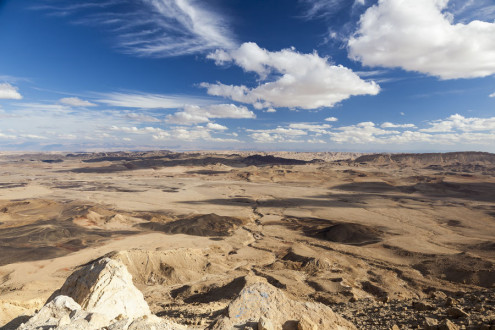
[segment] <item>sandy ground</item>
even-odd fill
[[[355,155],[327,155],[327,160],[307,162],[315,157],[305,154],[293,161],[269,156],[196,153],[176,154],[158,153],[138,154],[28,155],[0,154],[0,326],[19,316],[28,315],[40,308],[51,294],[62,285],[66,277],[78,266],[106,254],[124,261],[154,313],[181,322],[212,321],[243,286],[243,276],[252,274],[263,277],[296,299],[318,301],[330,305],[350,303],[368,299],[378,301],[426,299],[434,292],[493,292],[495,283],[495,163],[485,159],[463,157],[462,162],[432,158],[395,160],[379,159],[328,161]],[[279,153],[275,156],[290,158],[291,154]]]

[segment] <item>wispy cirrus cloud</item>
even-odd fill
[[[136,1],[126,0],[119,1],[109,0],[103,0],[99,2],[84,2],[79,0],[68,4],[62,1],[56,0],[44,5],[34,7],[34,9],[43,10],[51,15],[64,16],[70,16],[73,22],[107,29],[116,40],[116,45],[121,51],[138,56],[155,57],[167,57],[198,53],[218,48],[230,49],[236,46],[236,41],[232,34],[227,19],[201,1],[195,0],[140,0]]]
[[[458,21],[464,24],[468,23],[473,20],[479,20],[492,21],[495,17],[495,5],[492,0],[449,0],[449,9],[457,20]]]
[[[337,14],[344,9],[351,9],[351,11],[356,9],[356,7],[360,7],[365,6],[366,0],[356,0],[352,1],[344,0],[299,0],[305,7],[304,17],[307,18],[330,17]]]
[[[149,109],[169,109],[182,108],[188,105],[199,105],[197,106],[212,104],[213,100],[210,98],[184,95],[164,94],[157,94],[134,92],[116,92],[112,93],[107,93],[99,94],[101,98],[96,101],[109,106],[118,107]]]
[[[66,97],[68,98],[63,98],[59,100],[59,102],[65,105],[76,107],[93,107],[97,105],[86,100],[81,99],[77,97]]]

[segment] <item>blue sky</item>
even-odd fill
[[[173,149],[178,150],[223,149],[252,150],[428,152],[433,151],[475,150],[495,152],[495,6],[491,0],[354,0],[131,0],[68,1],[56,0],[2,0],[0,4],[0,150],[59,150],[63,151]]]

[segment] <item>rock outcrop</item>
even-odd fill
[[[80,329],[136,330],[153,329],[188,329],[187,327],[162,319],[152,314],[141,292],[134,286],[131,275],[123,264],[118,260],[103,257],[82,267],[70,275],[62,287],[56,291],[41,310],[19,327],[20,330],[37,329],[55,329],[59,330]],[[251,275],[246,278],[246,286],[230,304],[226,314],[221,316],[212,328],[218,330],[229,330],[247,325],[255,328],[267,330],[289,329],[300,330],[329,329],[356,329],[353,324],[337,315],[327,306],[320,303],[295,301],[287,297],[284,292],[267,283],[265,279]]]
[[[227,314],[218,320],[212,329],[221,330],[240,328],[244,326],[256,326],[258,322],[258,329],[305,329],[334,329],[338,330],[351,329],[356,329],[354,325],[348,321],[334,313],[329,307],[320,303],[295,301],[287,297],[284,292],[269,284],[262,282],[258,282],[248,286],[241,291],[238,297],[229,304]]]
[[[69,276],[63,286],[50,297],[47,304],[26,323],[18,328],[22,330],[42,328],[50,328],[62,330],[67,329],[100,329],[104,327],[111,329],[186,329],[185,327],[161,319],[151,314],[149,307],[140,291],[134,286],[131,276],[124,265],[118,261],[108,258],[102,258],[84,266]]]

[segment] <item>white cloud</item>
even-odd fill
[[[83,100],[77,97],[69,97],[67,98],[63,98],[59,100],[60,103],[66,105],[76,107],[90,107],[95,106],[97,105],[86,100]]]
[[[447,118],[448,119],[434,121],[430,123],[430,127],[425,129],[421,129],[422,132],[446,132],[461,131],[465,132],[480,131],[495,131],[495,117],[487,118],[466,118],[463,116],[458,114],[454,114]]]
[[[495,92],[491,94],[488,96],[491,98],[495,98]]]
[[[36,103],[31,102],[27,103],[17,103],[16,106],[25,109],[35,111],[42,111],[61,112],[67,112],[69,109],[69,107],[65,105],[61,104],[54,104]]]
[[[258,130],[249,129],[245,130],[250,133],[249,136],[258,143],[264,143],[287,142],[305,142],[302,140],[297,139],[302,136],[306,136],[308,134],[305,130],[293,128],[278,127],[274,129]]]
[[[452,12],[459,21],[463,23],[471,21],[476,19],[480,20],[489,21],[493,20],[495,17],[495,5],[492,0],[451,0],[449,3],[449,10],[452,9]]]
[[[371,7],[361,16],[358,31],[348,40],[349,54],[350,58],[357,60],[368,66],[399,67],[409,71],[416,71],[446,79],[483,77],[495,74],[495,22],[486,22],[474,20],[467,24],[453,23],[453,15],[445,11],[449,0],[416,0],[412,1],[396,0],[379,0],[378,4]]]
[[[289,128],[298,129],[321,134],[325,134],[328,133],[328,129],[332,127],[331,125],[325,124],[317,125],[319,124],[299,123],[291,123],[293,124],[289,124]]]
[[[350,6],[353,11],[356,7],[360,7],[365,5],[365,0],[354,0],[353,2],[348,0],[301,0],[299,1],[306,5],[306,11],[303,17],[310,18],[326,17],[338,14],[343,10]]]
[[[368,143],[379,142],[379,137],[384,135],[399,134],[400,132],[396,131],[392,131],[386,130],[376,127],[373,122],[363,122],[355,125],[347,126],[336,128],[337,131],[330,132],[331,139],[336,142],[341,143],[352,143],[361,144]]]
[[[468,146],[472,145],[485,146],[492,146],[495,142],[495,117],[487,118],[469,118],[456,114],[445,119],[432,121],[427,123],[430,127],[425,129],[419,129],[415,126],[401,132],[396,130],[387,130],[377,127],[373,122],[367,122],[354,125],[341,127],[334,129],[330,132],[330,136],[331,140],[340,144],[371,144],[395,146],[406,144],[412,145],[439,146]]]
[[[250,137],[258,143],[273,143],[277,142],[280,143],[284,142],[295,143],[301,143],[305,142],[312,143],[321,143],[322,140],[317,138],[318,137],[330,133],[329,129],[333,126],[326,124],[314,124],[301,122],[303,123],[292,123],[285,127],[279,127],[272,129],[246,129]],[[310,137],[304,141],[303,137]]]
[[[183,110],[167,116],[166,121],[173,124],[190,125],[209,122],[211,118],[232,118],[237,119],[256,118],[255,114],[244,106],[237,106],[233,104],[217,104],[204,107],[194,106],[186,106]]]
[[[140,113],[135,113],[131,112],[125,114],[125,117],[133,121],[140,122],[160,122],[160,120],[159,119],[152,116]]]
[[[202,98],[193,96],[157,94],[137,93],[108,93],[106,94],[102,94],[102,99],[98,100],[98,102],[112,106],[119,107],[151,109],[181,108],[191,104],[204,105],[212,103],[211,99]]]
[[[21,134],[20,137],[32,140],[46,140],[47,138],[47,137],[34,134]]]
[[[275,113],[278,111],[276,109],[270,108],[265,111],[268,113]]]
[[[14,140],[18,138],[17,137],[16,135],[7,134],[3,134],[5,133],[0,132],[0,139],[10,140]]]
[[[175,127],[164,134],[161,133],[153,135],[153,139],[158,140],[176,140],[190,142],[200,140],[206,141],[221,142],[239,142],[239,140],[230,138],[221,138],[212,136],[210,132],[210,128],[202,126],[197,126],[193,127]]]
[[[8,83],[0,83],[0,99],[22,99],[22,95],[18,92],[18,88]]]
[[[211,118],[235,118],[239,119],[246,118],[256,118],[256,115],[245,106],[237,106],[233,104],[215,104],[217,105],[212,105],[205,108],[208,113],[209,113]]]
[[[69,4],[59,1],[50,6],[41,6],[37,8],[51,13],[66,16],[74,14],[82,14],[84,18],[74,19],[75,23],[107,28],[117,39],[117,45],[124,52],[139,56],[160,57],[176,56],[201,52],[218,48],[233,48],[236,44],[232,35],[229,23],[223,16],[209,8],[204,1],[192,0],[160,0],[124,1],[104,0],[89,6],[83,0],[78,0]]]
[[[417,125],[411,124],[396,124],[389,122],[384,122],[381,126],[381,128],[415,128],[416,126]]]
[[[238,49],[230,51],[218,50],[207,57],[219,64],[223,64],[232,62],[249,72],[254,72],[258,74],[263,83],[251,89],[243,85],[237,86],[218,83],[214,84],[202,83],[201,86],[207,89],[208,94],[218,96],[226,97],[239,102],[252,104],[258,109],[262,108],[281,107],[312,109],[323,107],[330,107],[354,95],[375,95],[379,93],[379,86],[374,82],[364,81],[350,69],[342,66],[329,64],[327,58],[320,57],[317,53],[307,54],[301,54],[293,49],[286,49],[276,52],[271,52],[261,48],[256,43],[244,43]],[[276,77],[271,81],[266,77]]]
[[[325,118],[325,121],[331,122],[335,122],[338,121],[338,118],[334,117],[327,117],[329,118]]]
[[[193,125],[195,124],[209,122],[209,118],[206,112],[202,111],[198,106],[198,111],[191,111],[191,107],[185,107],[186,111],[177,112],[166,117],[166,121],[171,124],[188,125]]]
[[[123,127],[115,126],[115,125],[110,127],[110,130],[128,133],[138,134],[142,134],[157,133],[164,132],[164,130],[159,128],[153,127],[147,127],[139,128],[134,126],[132,127]]]
[[[215,123],[209,123],[205,126],[209,129],[214,130],[218,130],[222,131],[224,130],[228,130],[228,127]]]

